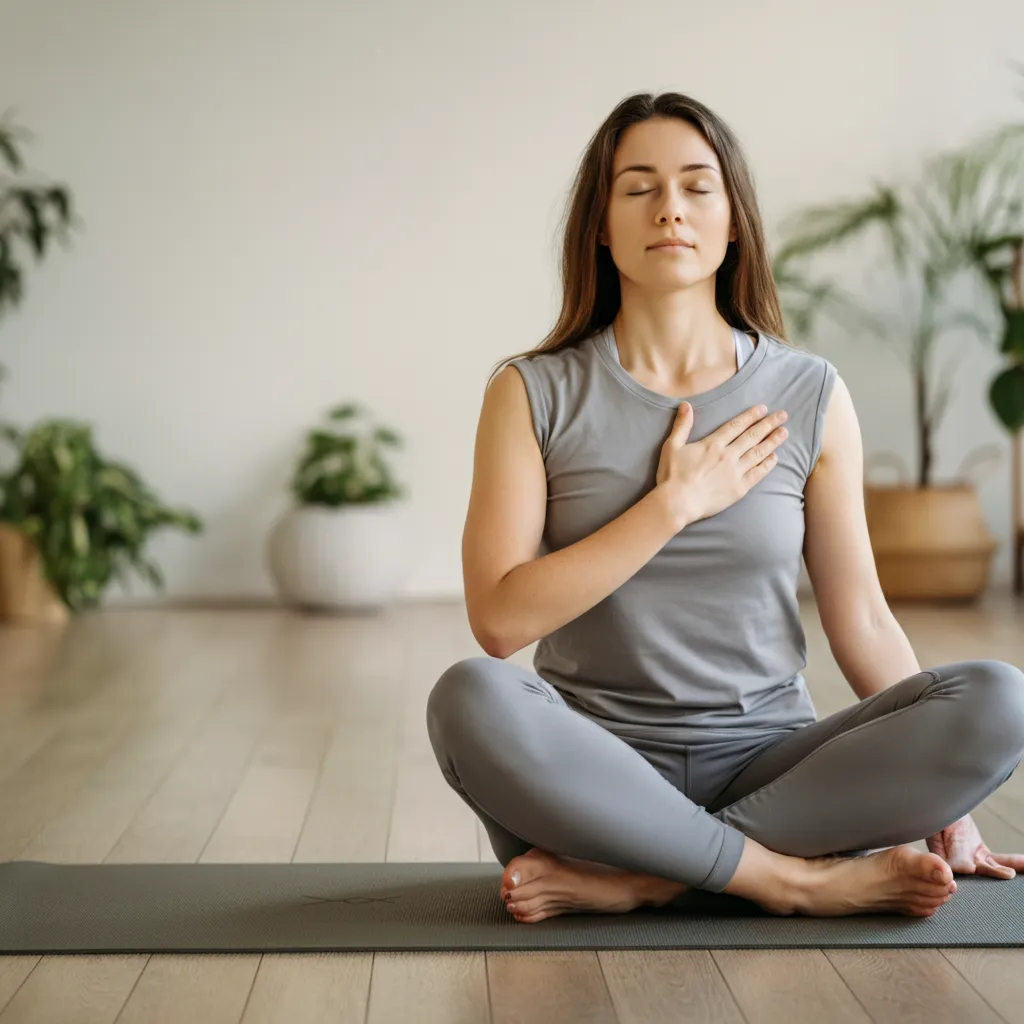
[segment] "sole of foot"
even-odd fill
[[[685,884],[624,871],[607,865],[560,856],[535,848],[509,861],[503,873],[500,894],[512,916],[521,923],[532,923],[567,912],[623,913],[644,905],[662,905],[687,888]]]

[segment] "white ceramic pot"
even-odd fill
[[[306,608],[357,611],[379,610],[393,599],[408,571],[409,554],[402,514],[404,501],[393,500],[365,505],[345,505],[335,508],[319,505],[293,506],[274,522],[268,537],[267,562],[279,596],[285,604]]]

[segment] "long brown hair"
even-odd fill
[[[582,159],[569,198],[561,267],[563,294],[561,313],[553,329],[537,347],[502,359],[488,378],[488,385],[500,366],[518,357],[556,350],[577,343],[613,322],[622,304],[618,272],[607,247],[598,244],[598,236],[610,194],[614,155],[619,138],[628,127],[654,117],[676,117],[691,123],[702,133],[719,158],[737,232],[736,242],[730,241],[716,276],[716,306],[727,323],[741,330],[755,329],[786,342],[781,309],[750,171],[736,137],[722,119],[701,102],[677,92],[633,94],[620,102],[594,134]]]

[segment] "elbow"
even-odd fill
[[[490,623],[481,620],[479,616],[470,615],[470,627],[473,635],[479,645],[487,655],[503,660],[511,654],[506,639],[502,637],[498,631],[492,628]]]
[[[512,652],[507,649],[507,647],[492,643],[493,644],[482,644],[485,653],[494,658],[501,660],[505,660]]]
[[[503,642],[500,638],[496,638],[492,636],[485,636],[483,637],[478,637],[478,642],[486,654],[494,658],[503,660],[510,656],[514,652],[507,643]]]

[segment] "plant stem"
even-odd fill
[[[915,413],[918,437],[918,486],[923,488],[930,484],[933,456],[932,447],[932,426],[928,416],[927,405],[927,375],[922,360],[917,362],[914,369]]]

